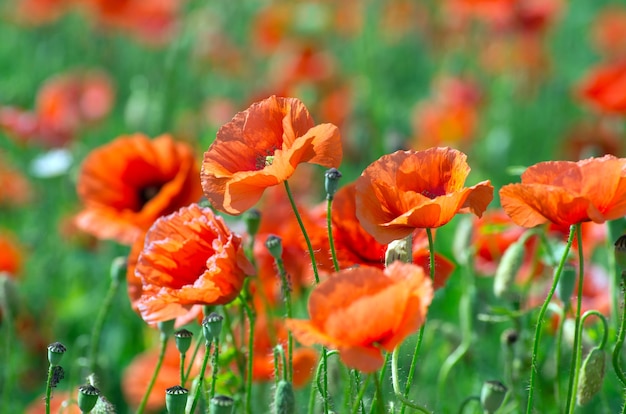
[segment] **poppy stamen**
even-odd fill
[[[152,185],[148,185],[143,187],[138,190],[138,194],[139,206],[138,210],[140,210],[153,198],[158,195],[161,189],[162,185],[160,184],[154,184]]]

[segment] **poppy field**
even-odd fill
[[[0,3],[0,413],[209,413],[213,414],[626,413],[626,6],[619,1],[489,0],[196,1],[192,0],[19,0]]]

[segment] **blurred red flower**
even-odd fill
[[[382,244],[406,237],[417,228],[435,228],[445,225],[458,213],[470,212],[480,217],[493,198],[493,188],[488,180],[471,187],[464,187],[464,183],[470,171],[465,154],[450,148],[432,148],[424,151],[398,151],[380,158],[365,169],[356,182],[356,214],[363,228]]]
[[[530,167],[522,174],[520,183],[506,185],[500,189],[501,206],[516,224],[526,227],[532,227],[548,222],[563,226],[568,226],[586,221],[601,223],[626,215],[626,159],[607,155],[601,158],[591,158],[577,162],[563,161],[542,162]]]
[[[131,244],[144,232],[149,228],[156,219],[200,199],[201,193],[199,170],[192,148],[183,143],[177,143],[167,134],[152,140],[140,133],[129,136],[123,136],[91,152],[84,161],[78,177],[77,192],[84,205],[84,210],[76,216],[77,224],[81,229],[101,239],[113,239],[124,244]]]
[[[626,115],[626,60],[616,62],[602,64],[591,69],[579,85],[579,93],[582,100],[597,110],[604,113]]]
[[[0,207],[5,206],[14,207],[23,206],[33,199],[33,191],[31,185],[26,176],[21,173],[20,171],[12,167],[0,152]]]
[[[0,273],[5,272],[14,277],[18,276],[22,266],[23,260],[23,255],[21,247],[17,243],[13,235],[6,232],[0,232]]]
[[[220,305],[229,303],[236,298],[242,288],[245,277],[255,271],[245,256],[240,237],[230,231],[221,217],[216,216],[209,208],[202,208],[194,204],[157,220],[147,233],[143,249],[139,256],[135,269],[135,274],[142,279],[143,290],[137,305],[143,319],[148,323],[171,320],[189,313],[194,305]]]
[[[329,167],[338,167],[342,157],[341,139],[338,128],[331,124],[321,124],[316,126],[303,103],[295,98],[283,98],[272,96],[235,115],[232,121],[221,127],[214,142],[205,153],[202,168],[202,184],[205,195],[216,209],[231,214],[240,214],[254,205],[261,197],[266,188],[279,184],[290,178],[299,163],[311,163]]]
[[[382,349],[390,352],[406,338],[420,327],[425,319],[427,310],[433,296],[431,281],[419,266],[399,262],[395,262],[383,270],[365,266],[343,270],[332,275],[316,287],[310,295],[308,306],[310,320],[287,319],[286,325],[300,343],[306,345],[321,344],[340,351],[340,357],[346,366],[366,372],[373,372],[383,365]]]
[[[52,393],[50,404],[50,414],[81,414],[82,412],[78,406],[75,399],[76,397],[71,395],[68,391],[57,391]],[[46,409],[45,398],[42,394],[42,396],[30,404],[25,410],[25,414],[46,414]]]
[[[591,32],[593,44],[598,51],[608,59],[617,59],[626,58],[626,8],[622,5],[614,4],[603,7],[595,17]]]

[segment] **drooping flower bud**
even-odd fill
[[[273,414],[295,414],[295,396],[292,384],[289,382],[284,380],[280,380],[277,384],[275,389],[274,412]]]
[[[81,385],[78,389],[78,395],[77,399],[78,405],[81,411],[85,413],[92,411],[96,404],[97,403],[100,392],[97,388],[89,384]]]
[[[243,213],[243,219],[246,226],[246,231],[250,237],[255,237],[258,231],[260,225],[261,215],[260,210],[252,208]]]
[[[481,404],[485,414],[495,413],[499,409],[503,402],[505,397],[508,390],[501,382],[497,381],[486,381],[483,385],[480,398]]]
[[[186,406],[188,395],[188,390],[180,385],[177,385],[166,389],[166,407],[169,414],[184,414]]]
[[[584,405],[591,401],[594,396],[601,390],[603,383],[605,372],[605,365],[606,353],[597,347],[592,349],[585,359],[581,367],[580,379],[578,384],[576,400],[578,405]]]
[[[519,240],[510,245],[504,253],[498,266],[496,272],[494,279],[494,293],[496,297],[501,298],[511,293],[511,290],[517,275],[521,267],[525,251],[525,241]]]

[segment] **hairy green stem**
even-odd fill
[[[569,235],[566,246],[556,271],[552,285],[548,295],[540,309],[539,315],[537,321],[533,343],[533,347],[531,359],[531,372],[529,386],[527,406],[526,414],[531,414],[533,409],[534,396],[536,375],[537,375],[537,362],[539,345],[541,337],[541,332],[543,325],[543,321],[550,302],[554,294],[564,266],[571,248],[576,230],[576,225],[571,225]]]
[[[332,231],[332,199],[328,198],[327,201],[327,225],[329,244],[331,252],[331,255],[335,271],[339,271],[340,267],[337,258],[336,251],[334,243],[334,239]]]
[[[623,388],[626,389],[626,376],[620,365],[620,358],[623,348],[624,341],[626,337],[626,271],[622,271],[621,275],[622,307],[622,314],[620,327],[612,355],[612,362],[615,373]],[[626,400],[623,405],[626,407]]]
[[[165,356],[165,352],[167,347],[167,343],[169,336],[165,333],[161,331],[160,338],[160,350],[157,363],[151,379],[147,389],[137,410],[135,414],[140,414],[144,412],[149,396],[155,383],[162,365]]]
[[[284,300],[286,309],[286,318],[291,319],[293,314],[292,313],[291,288],[287,273],[285,268],[283,259],[278,257],[274,259],[282,284],[282,292],[284,296]],[[287,374],[284,378],[291,383],[293,380],[293,337],[292,332],[288,329],[288,347],[287,351],[288,365],[285,367]]]
[[[190,413],[195,413],[195,411],[199,398],[201,392],[200,391],[203,385],[204,379],[205,370],[208,363],[208,359],[211,352],[211,341],[205,341],[205,353],[204,355],[200,373],[198,379],[190,411]]]

